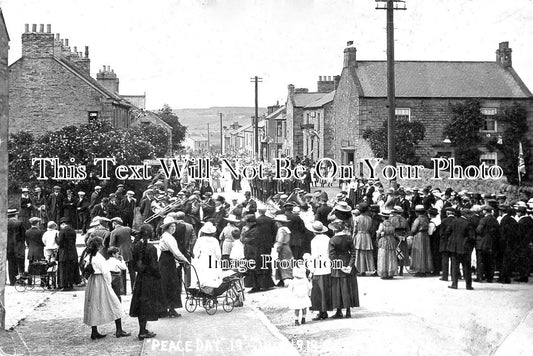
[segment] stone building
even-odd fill
[[[533,130],[533,96],[512,67],[511,49],[507,42],[501,42],[496,52],[496,61],[469,62],[463,61],[395,61],[396,102],[396,117],[423,123],[426,128],[426,134],[417,151],[423,162],[429,161],[432,157],[450,154],[451,148],[444,144],[443,130],[452,117],[451,104],[462,102],[471,99],[480,99],[482,113],[485,117],[485,125],[481,132],[488,138],[501,135],[501,127],[495,119],[496,115],[506,106],[516,102],[524,104],[529,111],[528,126]],[[388,114],[387,102],[386,61],[376,61],[358,60],[356,56],[357,49],[350,45],[344,51],[344,61],[342,73],[334,96],[331,120],[325,120],[326,131],[331,131],[335,141],[324,153],[325,156],[333,158],[345,164],[373,155],[362,135],[365,129],[381,127]],[[488,152],[485,147],[478,147],[484,152],[480,159],[490,164],[498,164],[498,152]]]
[[[262,157],[266,161],[270,162],[274,158],[280,157],[285,154],[286,138],[286,131],[285,106],[280,106],[278,102],[276,105],[270,106],[267,109],[267,113],[264,119],[265,127],[265,135],[261,142]]]
[[[39,30],[34,23],[31,28],[25,24],[25,31],[22,35],[22,57],[9,66],[10,96],[10,132],[17,132],[23,130],[39,135],[47,131],[54,131],[66,126],[85,124],[96,118],[108,120],[117,128],[129,128],[132,119],[131,115],[132,105],[118,94],[118,78],[108,67],[99,73],[96,81],[90,75],[90,66],[89,49],[86,45],[84,52],[79,52],[77,47],[70,48],[68,39],[61,39],[59,34],[52,34],[51,25],[40,25]]]

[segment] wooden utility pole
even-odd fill
[[[220,134],[221,146],[220,153],[223,154],[224,154],[224,141],[223,130],[222,113],[219,113],[220,119]]]
[[[208,145],[207,149],[209,153],[211,152],[210,139],[210,125],[211,124],[207,123],[207,147]]]
[[[388,108],[388,164],[392,166],[396,166],[395,130],[395,96],[394,47],[394,10],[406,10],[405,1],[401,0],[376,0],[377,4],[376,9],[386,10],[387,14],[387,86]],[[380,6],[380,3],[386,3],[385,6]],[[401,8],[400,5],[404,5]]]
[[[258,82],[262,82],[262,78],[256,76],[252,78],[251,77],[251,82],[255,82],[255,117],[254,124],[255,148],[254,153],[255,151],[255,158],[258,159],[259,157],[259,150],[258,119]]]

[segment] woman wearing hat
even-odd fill
[[[312,320],[322,320],[328,317],[327,312],[332,310],[331,281],[331,271],[329,255],[329,242],[330,238],[324,234],[329,230],[320,221],[316,221],[311,225],[306,228],[313,233],[314,237],[311,242],[311,255],[313,262],[310,269],[312,276],[311,305],[310,310],[314,310],[319,312],[317,316]]]
[[[329,240],[329,257],[331,261],[341,261],[343,266],[339,269],[332,269],[331,274],[332,300],[332,308],[336,309],[336,313],[332,318],[342,318],[342,308],[346,308],[346,318],[350,318],[351,314],[350,307],[359,307],[359,303],[357,277],[357,270],[355,266],[355,249],[351,235],[345,224],[342,220],[335,220],[327,227],[334,232],[334,236]]]
[[[66,216],[60,219],[60,230],[57,241],[58,245],[58,284],[59,288],[63,288],[63,291],[69,291],[73,290],[73,285],[81,283],[78,262],[78,255],[76,247],[76,232],[70,225],[70,221]]]
[[[99,251],[102,247],[102,239],[97,237],[91,240],[87,249],[88,253],[84,260],[86,265],[91,265],[94,271],[89,277],[85,291],[84,316],[84,323],[92,327],[91,339],[100,339],[107,335],[98,333],[97,326],[108,323],[114,320],[116,327],[116,338],[131,336],[131,334],[122,330],[121,318],[123,314],[121,304],[118,298],[111,287],[111,275],[106,260]]]
[[[216,232],[216,227],[210,222],[206,222],[199,232],[199,236],[194,246],[193,252],[194,256],[192,263],[196,269],[197,275],[192,272],[191,286],[197,287],[197,285],[211,287],[218,287],[221,282],[221,250],[219,241],[215,238]]]
[[[138,336],[139,340],[155,337],[157,335],[151,332],[146,329],[147,321],[156,321],[161,313],[166,312],[163,306],[161,298],[162,294],[161,287],[161,274],[159,268],[156,248],[147,242],[153,237],[153,229],[151,225],[147,224],[142,224],[139,229],[139,240],[133,245],[133,261],[136,273],[137,273],[131,301],[129,315],[138,318],[139,326],[139,332]]]
[[[389,219],[390,215],[390,211],[384,211],[378,215],[384,218],[377,231],[378,245],[378,253],[377,272],[381,279],[392,279],[397,273],[398,266],[397,261],[396,251],[395,228]]]
[[[176,260],[184,263],[188,263],[188,261],[181,252],[178,247],[176,240],[173,235],[176,229],[176,222],[173,218],[166,216],[161,227],[162,233],[159,246],[161,251],[159,259],[159,266],[161,274],[161,279],[163,303],[169,317],[179,317],[180,315],[174,309],[182,307],[181,297],[178,293],[180,288],[181,278],[178,272],[176,264]]]
[[[359,210],[360,214],[354,218],[353,224],[354,226],[353,230],[355,248],[356,250],[356,268],[363,277],[368,272],[372,273],[376,270],[374,262],[372,240],[371,236],[372,220],[368,213],[368,206],[366,203],[362,203],[357,210]]]
[[[411,230],[413,237],[411,256],[411,261],[410,270],[414,272],[416,276],[426,276],[426,274],[431,272],[433,267],[432,260],[429,236],[428,232],[429,226],[429,219],[426,213],[426,211],[423,205],[414,206],[417,217],[413,223]]]
[[[403,268],[410,265],[409,254],[409,250],[407,242],[407,237],[409,233],[409,225],[406,219],[402,215],[404,212],[403,208],[399,206],[394,206],[391,213],[390,222],[394,226],[395,230],[395,236],[399,241],[397,246],[401,252],[401,257],[402,258],[398,257],[399,273],[400,276],[403,276]]]
[[[292,251],[290,247],[291,231],[288,227],[289,221],[286,215],[280,214],[275,217],[274,221],[278,223],[278,228],[276,234],[276,241],[274,245],[274,249],[278,254],[278,260],[283,261],[290,261],[293,257]],[[284,286],[284,280],[293,278],[292,268],[277,268],[275,271],[275,279],[280,281],[277,286]]]
[[[222,259],[229,260],[229,255],[230,255],[234,240],[233,237],[233,231],[238,230],[237,224],[241,221],[234,215],[231,214],[227,217],[223,219],[228,223],[223,229],[219,237],[220,241],[220,244],[222,248]]]

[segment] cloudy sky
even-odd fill
[[[215,106],[254,106],[254,92],[250,77],[257,75],[263,78],[260,88],[259,105],[266,106],[285,101],[288,83],[315,91],[318,75],[339,75],[342,68],[342,55],[347,41],[353,40],[358,50],[358,58],[369,60],[386,60],[385,11],[375,10],[375,0],[159,0],[155,1],[119,0],[0,0],[10,36],[10,63],[20,58],[22,33],[26,24],[52,24],[52,32],[69,39],[71,47],[90,47],[91,69],[93,76],[104,65],[110,65],[120,77],[120,94],[146,94],[148,109],[158,109],[166,102],[175,108],[199,108]],[[407,11],[395,11],[396,60],[441,60],[494,61],[498,42],[509,41],[513,51],[513,66],[532,91],[533,84],[533,0],[459,0],[449,1],[407,0]]]

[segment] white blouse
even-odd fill
[[[173,235],[167,232],[164,232],[161,237],[159,244],[159,247],[162,252],[166,251],[170,251],[174,256],[177,259],[181,261],[187,261],[183,254],[181,252],[178,247],[177,242]]]
[[[54,230],[48,230],[43,234],[42,239],[43,243],[45,244],[44,249],[58,249],[58,245],[56,241],[56,238],[58,234],[58,230],[52,229]]]
[[[324,275],[331,274],[330,262],[329,253],[329,243],[330,239],[327,235],[319,234],[314,237],[311,242],[311,256],[313,257],[313,261],[310,267],[315,269],[311,271],[316,275]]]

